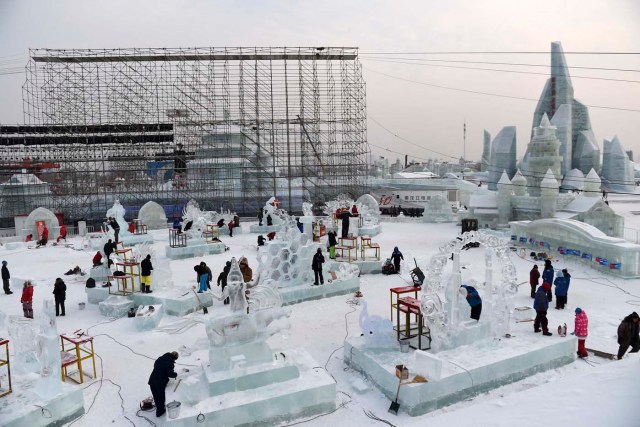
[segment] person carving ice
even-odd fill
[[[348,237],[350,223],[349,222],[349,218],[353,216],[346,208],[343,208],[340,214],[340,216],[342,223],[341,237],[344,238]]]
[[[177,352],[173,351],[174,352],[166,353],[157,359],[154,363],[154,367],[148,381],[154,400],[156,407],[156,416],[160,417],[166,412],[165,403],[165,390],[169,380],[169,378],[177,378],[177,374],[175,371],[175,362],[179,356]]]
[[[114,232],[114,241],[117,246],[119,239],[120,226],[116,220],[112,217],[110,217],[108,221],[108,224]]]
[[[151,271],[153,270],[153,266],[151,260],[151,256],[149,253],[142,262],[140,266],[141,270],[141,288],[142,293],[152,293],[151,286]]]
[[[470,318],[479,321],[482,309],[482,300],[479,294],[473,286],[465,285],[460,286],[466,291],[466,299],[471,308]]]

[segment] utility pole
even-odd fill
[[[463,122],[463,154],[462,169],[461,174],[463,181],[464,179],[464,170],[466,163],[466,118]]]

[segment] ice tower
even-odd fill
[[[610,189],[617,192],[628,192],[633,193],[635,190],[633,161],[631,162],[628,155],[622,146],[617,136],[610,141],[605,139],[603,146],[604,150],[603,155],[602,171],[601,172],[603,184]]]
[[[562,171],[563,176],[572,169],[576,168],[587,174],[592,168],[599,169],[600,163],[599,159],[600,151],[592,130],[588,110],[586,106],[574,98],[574,92],[562,47],[560,42],[551,42],[551,76],[547,81],[537,105],[534,115],[532,128],[536,127],[541,121],[544,114],[551,118],[551,122],[558,127],[558,138],[561,144],[559,151],[563,158]],[[534,136],[534,129],[531,134]]]
[[[497,190],[497,184],[504,170],[507,174],[509,179],[513,177],[516,171],[516,126],[507,126],[502,128],[493,141],[491,145],[491,149],[489,173],[489,182],[488,186],[489,190]]]
[[[486,130],[484,130],[483,137],[484,137],[483,144],[483,149],[481,163],[481,172],[485,172],[489,170],[490,163],[491,145],[491,134]]]

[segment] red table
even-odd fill
[[[414,297],[417,298],[418,296],[419,287],[410,286],[406,286],[402,287],[390,288],[390,302],[391,300],[390,317],[393,322],[393,311],[397,305],[397,301],[400,297],[400,295],[408,293],[414,293]],[[396,304],[393,299],[395,293],[396,297]]]
[[[407,297],[398,298],[396,307],[397,335],[399,341],[402,335],[407,339],[418,337],[418,346],[410,345],[413,348],[423,350],[430,348],[430,342],[431,340],[429,331],[424,332],[424,319],[421,313],[420,301],[416,298],[407,296]],[[418,326],[417,334],[411,334],[410,319],[411,314],[416,314]],[[405,332],[401,333],[400,314],[401,312],[405,314]],[[422,348],[422,337],[425,336],[429,341],[429,347]]]
[[[83,334],[79,336],[77,335],[60,335],[61,341],[62,377],[64,383],[65,378],[69,378],[78,383],[83,383],[84,379],[84,373],[82,367],[82,361],[84,360],[91,359],[93,366],[93,378],[96,378],[96,373],[95,356],[93,342],[94,337]],[[79,381],[67,374],[67,366],[71,365],[77,363],[79,376]],[[65,349],[65,342],[72,345],[68,345]]]

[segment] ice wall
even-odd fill
[[[510,180],[516,172],[516,126],[508,126],[502,128],[500,132],[495,137],[491,145],[491,159],[489,173],[489,179],[488,188],[491,190],[497,190],[497,184],[503,171],[506,171]]]

